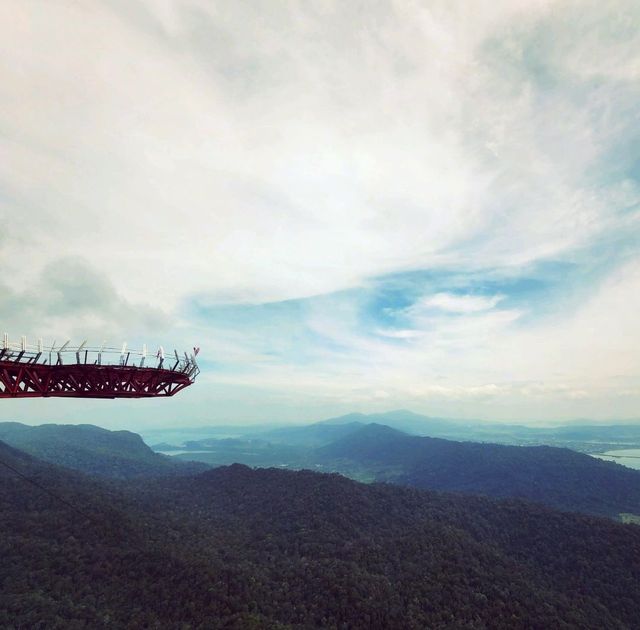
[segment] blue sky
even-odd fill
[[[17,336],[186,347],[201,346],[203,373],[196,385],[169,402],[10,401],[0,409],[1,419],[89,421],[132,428],[157,424],[312,420],[349,411],[379,411],[402,407],[433,415],[547,423],[585,417],[600,420],[640,418],[640,48],[640,10],[635,2],[505,0],[489,2],[216,2],[156,0],[40,3],[22,0],[2,4],[0,22],[5,51],[0,62],[0,267],[0,327]]]

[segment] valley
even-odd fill
[[[360,482],[386,482],[417,487],[502,497],[517,497],[541,502],[558,508],[605,515],[619,520],[621,513],[640,514],[640,503],[635,495],[639,476],[627,466],[612,466],[600,460],[621,464],[628,461],[617,457],[601,457],[594,452],[616,443],[629,446],[639,442],[640,432],[634,425],[595,426],[591,425],[538,429],[527,427],[489,425],[432,418],[406,411],[397,411],[384,414],[353,414],[308,425],[288,427],[268,427],[259,432],[252,428],[246,433],[238,426],[235,437],[188,439],[178,445],[158,443],[153,447],[182,461],[195,460],[214,467],[237,462],[254,467],[277,467],[287,469],[308,469],[320,472],[337,472]],[[487,436],[500,437],[501,443],[479,439]]]

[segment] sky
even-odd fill
[[[402,407],[433,416],[544,423],[586,418],[598,421],[640,419],[640,7],[636,1],[492,0],[403,1],[3,0],[0,13],[0,325],[12,337],[55,339],[185,349],[199,345],[202,373],[194,386],[171,399],[139,401],[4,400],[0,420],[92,422],[118,428],[312,420],[353,411],[376,412]]]

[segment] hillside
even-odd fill
[[[48,424],[37,426],[30,426],[13,422],[0,423],[0,440],[42,460],[98,476],[116,478],[132,478],[137,476],[187,474],[193,474],[205,470],[207,466],[201,463],[179,461],[153,452],[142,440],[140,436],[128,431],[111,431],[92,425],[66,425]]]
[[[640,514],[640,472],[567,449],[544,446],[525,447],[453,441],[435,438],[411,436],[382,425],[371,424],[317,451],[319,458],[339,469],[350,463],[375,471],[379,479],[420,488],[482,494],[498,497],[517,497],[539,502],[556,508],[615,517],[624,512]]]
[[[466,422],[450,419],[436,418],[413,412],[409,410],[400,409],[381,413],[359,414],[348,414],[344,416],[324,420],[316,424],[329,425],[341,424],[356,421],[362,426],[369,424],[381,424],[408,433],[418,435],[458,435],[468,431],[473,424],[478,424],[472,421]]]
[[[8,627],[144,627],[295,628],[309,627],[394,628],[495,628],[531,627],[636,628],[640,601],[640,528],[595,518],[566,514],[519,502],[443,495],[394,486],[358,484],[337,475],[252,469],[237,465],[209,471],[196,477],[140,479],[115,487],[19,455],[0,443],[0,460],[12,457],[23,473],[41,480],[46,469],[46,487],[84,511],[85,517],[0,467],[0,549],[3,559],[0,569],[0,626]]]
[[[469,441],[498,443],[514,445],[539,445],[564,446],[581,452],[596,453],[623,447],[640,447],[640,422],[621,424],[602,425],[585,420],[562,426],[546,427],[498,423],[471,419],[438,418],[412,412],[408,410],[396,410],[382,413],[362,414],[349,414],[345,416],[325,420],[317,424],[336,424],[357,421],[362,425],[374,423],[384,425],[414,435]]]
[[[290,445],[314,447],[324,445],[351,434],[364,426],[361,422],[355,421],[334,424],[328,423],[316,423],[309,425],[277,428],[258,435],[261,439],[269,441],[273,443],[282,443]]]

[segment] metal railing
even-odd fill
[[[76,347],[71,345],[71,341],[67,341],[58,348],[55,341],[48,348],[40,338],[35,344],[28,343],[26,336],[22,336],[19,342],[10,342],[8,333],[4,333],[0,348],[0,361],[6,361],[44,365],[94,365],[162,369],[185,374],[192,380],[199,374],[199,368],[195,358],[200,349],[195,347],[192,354],[185,353],[179,354],[177,350],[167,354],[161,345],[155,353],[149,353],[145,343],[140,350],[128,348],[126,341],[120,348],[108,347],[105,342],[101,347],[89,347],[86,340]]]

